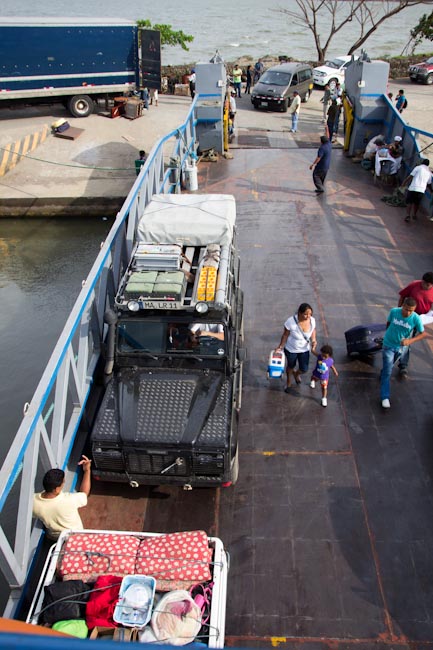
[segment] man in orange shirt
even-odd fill
[[[416,312],[420,315],[426,314],[431,310],[433,302],[433,272],[427,272],[422,276],[422,280],[413,281],[399,292],[400,299],[399,300],[398,306],[401,307],[405,297],[413,297],[417,302]]]
[[[417,303],[415,310],[416,313],[419,314],[424,325],[433,323],[433,315],[432,311],[433,297],[433,272],[427,272],[422,276],[422,280],[413,281],[399,292],[399,300],[398,307],[402,306],[405,298],[409,297],[415,299]],[[400,377],[407,378],[407,367],[409,360],[409,355],[408,353],[405,364],[399,364]]]

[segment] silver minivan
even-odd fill
[[[251,96],[252,105],[256,108],[268,108],[287,112],[294,90],[298,92],[303,102],[307,102],[311,94],[313,87],[313,71],[310,65],[304,63],[293,62],[289,63],[284,63],[271,67],[264,72],[257,83],[254,85]]]

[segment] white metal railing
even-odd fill
[[[41,530],[38,524],[32,523],[32,505],[36,476],[55,466],[66,468],[90,391],[93,376],[100,354],[105,333],[104,311],[113,304],[115,293],[130,256],[139,217],[154,194],[180,192],[180,173],[190,155],[196,151],[195,132],[195,109],[198,97],[196,96],[185,121],[180,127],[159,140],[152,149],[125,201],[93,265],[57,343],[30,404],[26,405],[22,422],[1,469],[0,478],[0,569],[11,591],[10,597],[4,615],[11,616],[16,609],[32,558],[40,540]],[[9,520],[15,516],[9,515],[4,523],[6,506],[16,514],[14,523]],[[68,486],[76,479],[73,472],[68,475]],[[15,499],[12,509],[9,503]]]

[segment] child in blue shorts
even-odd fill
[[[331,369],[337,378],[338,373],[334,365],[334,362],[332,357],[333,353],[333,348],[329,345],[323,345],[320,350],[320,352],[311,351],[317,358],[316,365],[312,373],[310,384],[310,388],[315,388],[316,382],[320,382],[322,390],[322,398],[321,403],[323,407],[327,407],[327,389],[330,371]]]

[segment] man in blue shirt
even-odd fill
[[[402,113],[405,108],[406,108],[407,104],[403,89],[400,89],[397,96],[396,101],[396,110],[400,113]]]
[[[314,169],[313,174],[313,181],[316,187],[315,192],[319,194],[324,192],[324,183],[330,166],[331,160],[332,145],[327,136],[320,136],[321,144],[318,150],[316,159],[310,166],[310,170]]]
[[[414,298],[408,297],[404,301],[401,307],[391,309],[387,321],[387,327],[383,341],[382,353],[383,359],[383,366],[381,374],[381,384],[380,384],[382,408],[390,408],[390,378],[394,364],[398,361],[404,366],[407,366],[406,358],[408,354],[410,345],[426,337],[423,324],[419,316],[415,311],[417,303]]]

